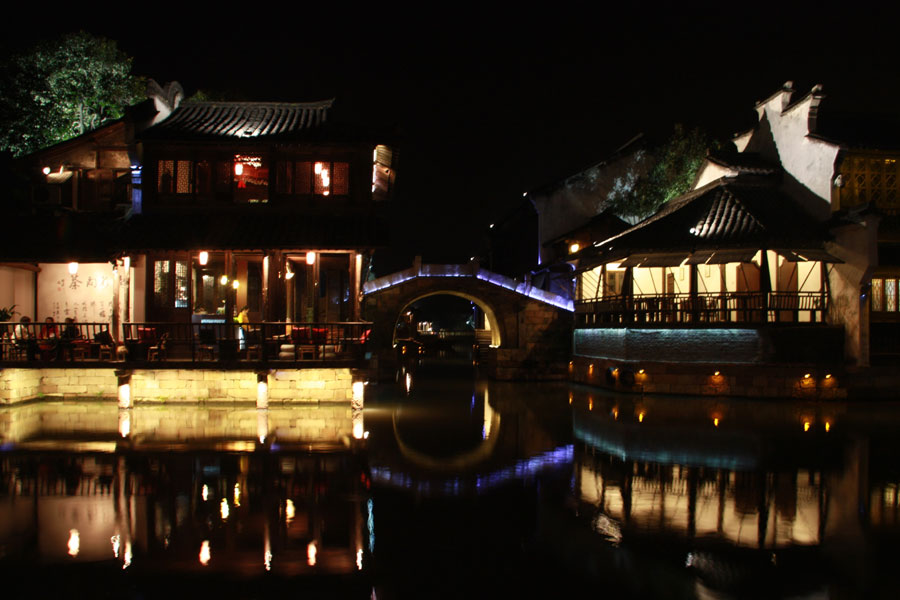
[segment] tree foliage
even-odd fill
[[[711,141],[705,132],[696,128],[686,132],[681,124],[676,124],[672,135],[666,142],[655,148],[635,163],[635,167],[615,180],[607,197],[607,206],[615,213],[631,221],[637,221],[653,214],[666,202],[689,191],[699,169],[702,165]]]
[[[11,57],[3,66],[0,100],[0,150],[9,150],[15,155],[23,155],[87,132],[110,120],[121,118],[126,107],[141,98],[142,80],[130,74],[132,59],[119,50],[114,41],[80,32],[66,35],[60,39],[41,43],[19,55]]]

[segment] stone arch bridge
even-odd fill
[[[450,295],[466,298],[477,305],[484,313],[491,340],[484,365],[490,376],[499,379],[562,379],[566,378],[572,340],[573,314],[572,301],[482,268],[476,262],[460,265],[422,264],[417,260],[413,267],[364,283],[363,312],[366,319],[374,323],[369,342],[379,377],[391,377],[398,363],[394,334],[397,321],[412,303],[429,296]]]

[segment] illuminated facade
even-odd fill
[[[123,120],[26,158],[34,182],[32,196],[44,214],[34,219],[41,244],[27,242],[31,235],[5,243],[2,279],[4,290],[0,305],[18,304],[19,312],[43,320],[44,316],[109,322],[117,334],[127,336],[121,324],[150,322],[190,324],[208,320],[230,323],[245,305],[249,322],[338,323],[359,321],[360,287],[375,247],[387,245],[386,206],[394,192],[397,153],[376,135],[333,124],[329,118],[333,100],[304,103],[217,102],[182,103],[183,92],[177,82],[163,88],[150,81],[148,99]],[[74,260],[82,265],[81,286],[109,280],[98,297],[68,298],[73,281],[53,270]],[[105,266],[97,277],[85,273],[85,264]],[[80,308],[103,305],[103,310],[85,314]],[[45,295],[58,287],[56,296]]]
[[[862,139],[861,129],[846,128],[837,113],[828,113],[820,85],[797,100],[791,83],[757,105],[758,126],[735,137],[736,152],[711,153],[697,176],[692,191],[667,203],[654,215],[621,234],[597,243],[579,253],[576,298],[577,328],[672,329],[707,328],[757,330],[763,350],[744,357],[724,355],[716,344],[705,344],[708,353],[686,352],[698,362],[823,362],[869,365],[871,353],[881,358],[892,351],[887,345],[897,312],[897,274],[892,230],[898,203],[895,140]],[[790,326],[832,349],[810,355],[795,352],[798,345],[767,333]],[[679,347],[657,359],[678,362],[686,349]],[[685,340],[697,335],[685,332]]]

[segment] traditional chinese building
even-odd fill
[[[665,204],[657,213],[628,230],[578,252],[575,355],[606,361],[591,367],[608,384],[617,384],[620,371],[649,391],[682,391],[674,376],[647,379],[648,364],[680,363],[704,376],[688,385],[696,393],[735,393],[735,380],[723,380],[724,365],[813,365],[826,371],[818,375],[803,367],[806,383],[817,389],[831,385],[831,371],[844,364],[864,366],[891,353],[888,343],[897,311],[897,271],[891,222],[898,202],[896,152],[891,140],[866,138],[861,125],[849,130],[841,114],[825,112],[821,85],[797,99],[791,83],[757,105],[758,126],[734,138],[737,152],[710,153],[690,192]],[[771,380],[767,395],[788,395],[804,384],[791,375]]]

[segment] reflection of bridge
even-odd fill
[[[436,265],[422,264],[417,260],[413,267],[367,282],[364,287],[364,314],[374,325],[369,343],[378,360],[379,372],[384,375],[392,373],[396,360],[393,350],[395,326],[401,314],[413,303],[429,296],[450,295],[465,298],[478,306],[485,315],[485,329],[490,332],[492,350],[489,354],[488,369],[492,376],[502,379],[523,378],[565,378],[572,328],[572,301],[562,297],[481,268],[475,262],[464,265]]]

